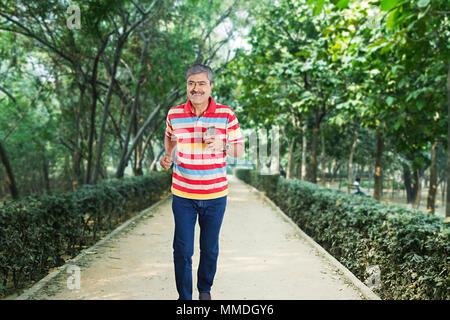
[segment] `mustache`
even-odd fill
[[[193,95],[194,94],[199,94],[197,93],[204,94],[204,92],[200,91],[194,91],[193,89],[190,93]]]

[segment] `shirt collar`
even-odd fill
[[[216,108],[216,104],[214,100],[213,100],[211,96],[209,98],[209,105],[205,113],[215,113]],[[187,113],[193,113],[192,110],[192,108],[190,100],[189,100],[185,103],[184,108],[184,112]]]

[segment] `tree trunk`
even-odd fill
[[[48,166],[48,161],[45,154],[45,146],[43,145],[41,145],[42,164],[43,174],[44,186],[47,194],[49,194],[51,192],[50,185],[49,173]]]
[[[289,145],[288,162],[286,170],[286,178],[289,179],[293,177],[293,161],[295,145],[295,137],[292,137],[290,141]]]
[[[329,178],[327,186],[330,187],[330,182],[331,182],[333,177],[332,176],[332,161],[329,161],[328,163],[328,167],[327,169],[329,174]]]
[[[353,159],[356,148],[357,141],[359,128],[358,125],[359,124],[355,124],[354,134],[353,137],[353,141],[351,147],[348,164],[348,192],[350,195],[351,191],[351,187],[353,182],[352,172],[353,168]]]
[[[81,111],[82,103],[86,87],[85,85],[82,85],[80,89],[80,95],[76,110],[75,111],[75,137],[73,153],[73,168],[74,172],[72,180],[72,188],[75,189],[79,186],[79,180],[81,176],[80,161],[81,163],[81,154],[79,146],[80,140],[80,125]]]
[[[450,174],[448,174],[448,172],[450,169],[450,61],[448,64],[447,86],[447,94],[448,120],[447,149],[447,191],[446,208],[446,220],[450,219]]]
[[[391,199],[393,199],[395,194],[395,172],[392,176],[391,181]]]
[[[150,161],[153,161],[155,156],[153,152],[153,148],[151,142],[151,138],[155,132],[157,132],[164,124],[165,126],[165,121],[160,121],[158,125],[151,129],[153,130],[148,134],[142,147],[141,146],[142,154],[142,155],[140,159],[140,165],[142,168],[142,163],[145,157],[144,158],[145,152],[145,150],[149,150],[151,158],[150,157]]]
[[[142,164],[143,153],[142,152],[142,135],[139,139],[138,137],[138,142],[135,149],[135,156],[134,175],[137,176],[141,176],[143,175]],[[135,121],[133,128],[133,133],[135,137],[138,131],[138,124],[137,117],[138,119],[138,114],[136,114]]]
[[[18,199],[19,198],[19,194],[17,186],[15,180],[14,176],[6,151],[3,147],[3,146],[0,140],[0,159],[5,169],[6,179],[6,183],[8,184],[12,198],[14,199]]]
[[[2,183],[0,183],[0,200],[9,192],[6,189],[6,184]],[[3,172],[0,172],[0,181],[3,181]],[[5,180],[6,182],[6,179]]]
[[[152,171],[154,170],[159,159],[164,151],[164,147],[161,147],[161,150],[158,155],[154,158],[152,162],[149,170]]]
[[[414,171],[415,182],[414,191],[414,195],[413,208],[414,208],[418,209],[420,204],[421,196],[421,171],[418,169]]]
[[[322,149],[321,154],[321,181],[324,186],[326,183],[326,177],[325,179],[326,173],[326,156],[325,141],[325,137],[322,133],[321,138],[321,145]]]
[[[128,150],[128,146],[130,139],[133,126],[135,130],[134,135],[136,138],[137,130],[137,125],[136,121],[137,119],[136,115],[139,104],[140,96],[140,91],[142,80],[144,74],[144,70],[146,55],[148,44],[148,40],[145,38],[141,52],[139,64],[139,68],[134,96],[134,101],[132,105],[131,113],[127,127],[126,135],[121,157],[117,170],[122,176],[124,171],[127,164],[128,159],[126,159],[127,154]],[[139,155],[136,149],[135,152],[135,167],[139,162]],[[133,170],[135,175],[137,175],[137,170],[136,166]]]
[[[97,82],[98,66],[101,55],[106,47],[109,38],[106,38],[99,50],[94,61],[93,69],[91,78],[90,83],[92,90],[92,104],[90,118],[89,138],[88,143],[87,167],[84,179],[84,183],[86,184],[91,182],[91,177],[93,152],[93,148],[94,136],[96,133],[96,117],[98,97]]]
[[[442,185],[442,190],[441,199],[443,206],[445,202],[446,191],[447,185],[446,181],[445,180]]]
[[[315,111],[315,115],[313,132],[311,150],[310,164],[309,181],[313,183],[317,183],[317,161],[318,141],[320,121],[319,116],[319,108],[317,107]]]
[[[115,80],[118,64],[121,56],[122,50],[131,32],[146,20],[149,14],[152,10],[157,1],[153,1],[149,8],[145,12],[141,11],[142,17],[137,21],[132,24],[128,30],[123,30],[123,33],[117,38],[117,45],[114,52],[113,65],[109,73],[110,79],[104,105],[102,121],[96,150],[96,160],[92,182],[94,184],[96,184],[100,171],[100,167],[103,148],[104,135],[105,131],[106,123],[112,98],[113,89],[115,84]],[[127,153],[123,162],[123,163],[127,163],[131,153],[129,152],[134,149],[137,142],[135,138],[130,149]],[[142,127],[138,134],[140,136],[143,132]],[[127,143],[124,143],[124,148],[127,148]],[[123,177],[123,169],[121,173]]]
[[[306,180],[306,164],[307,144],[307,134],[306,136],[307,131],[307,127],[306,123],[303,127],[302,134],[302,152],[301,159],[300,176],[300,180]]]
[[[91,109],[90,125],[89,132],[88,148],[87,165],[86,174],[84,178],[84,183],[86,184],[90,182],[91,173],[92,169],[93,147],[94,137],[96,128],[95,123],[96,108],[97,102],[97,95],[94,91],[93,95],[92,100],[93,98],[93,103]]]
[[[406,195],[406,199],[408,204],[413,202],[414,198],[414,194],[412,186],[412,180],[409,167],[408,166],[404,164],[403,167],[403,177]]]
[[[153,119],[156,118],[162,108],[167,105],[172,105],[179,98],[180,94],[181,88],[179,88],[171,91],[166,97],[163,102],[160,103],[152,112],[141,127],[131,143],[131,145],[125,157],[124,163],[126,163],[130,157],[132,152],[136,146],[145,129],[149,126]],[[122,165],[122,171],[118,166],[115,176],[117,178],[123,177],[124,168]],[[255,159],[258,168],[259,162],[259,156],[257,156],[257,159]]]
[[[113,65],[110,76],[110,82],[108,88],[104,105],[102,121],[98,139],[97,144],[94,170],[93,177],[90,183],[95,184],[97,183],[97,180],[100,173],[100,167],[102,155],[103,147],[104,135],[108,113],[109,108],[112,98],[113,89],[114,81],[116,74],[117,68],[120,58],[123,45],[124,44],[122,39],[119,39],[119,42],[117,46],[115,51]],[[124,148],[126,148],[127,143],[124,143]]]
[[[364,179],[362,178],[366,175],[364,173],[365,165],[361,165],[359,166],[358,175],[361,179],[362,180]]]
[[[332,181],[336,180],[337,176],[338,173],[342,164],[342,163],[338,162],[340,163],[336,163],[333,168],[332,172],[332,176],[331,177],[330,182],[334,182]]]
[[[149,163],[151,164],[154,160],[156,156],[155,152],[154,154],[153,146],[150,140],[147,144],[147,142],[143,145],[145,146],[143,149],[143,157],[140,158],[141,162],[143,162],[143,160],[145,157],[145,153],[147,153],[147,163]],[[142,167],[142,164],[141,165]]]
[[[375,166],[374,187],[374,191],[373,195],[374,199],[379,200],[381,200],[382,192],[382,158],[384,146],[383,134],[379,131],[377,131],[376,138],[376,161]]]
[[[430,215],[435,213],[435,205],[437,186],[437,149],[439,141],[437,137],[436,137],[432,147],[431,154],[431,160],[430,175],[429,188],[427,202],[427,211]]]

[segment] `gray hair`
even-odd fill
[[[186,74],[186,80],[192,75],[194,74],[205,73],[207,74],[207,77],[211,84],[212,82],[213,84],[213,73],[210,67],[205,65],[199,64],[194,64],[187,69]]]

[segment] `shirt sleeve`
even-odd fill
[[[170,119],[169,114],[166,119],[166,124],[165,135],[170,138],[174,138],[173,130]]]
[[[244,144],[244,140],[242,136],[238,120],[233,110],[229,116],[229,118],[226,129],[228,140],[226,141],[230,144],[236,144],[236,143],[240,144]]]

